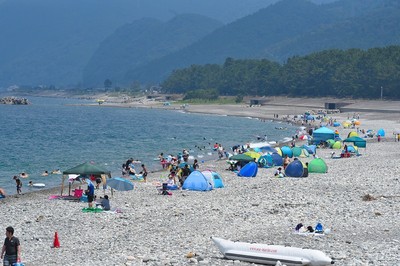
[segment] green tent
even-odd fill
[[[63,171],[63,174],[61,188],[61,195],[63,194],[64,184],[65,178],[66,180],[67,175],[71,174],[86,175],[106,175],[110,177],[112,173],[108,170],[100,166],[90,163],[86,162],[84,163],[79,165],[65,171]],[[71,189],[69,186],[69,190]],[[70,190],[69,193],[70,195]]]
[[[323,159],[319,158],[314,158],[316,159],[311,160],[308,165],[308,169],[309,173],[327,173],[328,167]]]
[[[363,139],[359,137],[355,136],[348,138],[342,141],[345,142],[352,142],[354,146],[356,146],[360,148],[366,148],[366,140]]]
[[[331,148],[334,149],[341,149],[342,145],[340,141],[336,141],[332,146]]]
[[[335,140],[331,139],[327,139],[329,140],[326,140],[326,144],[327,143],[329,148],[330,148],[335,144]]]

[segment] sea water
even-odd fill
[[[187,113],[172,110],[139,108],[110,108],[103,106],[89,106],[90,101],[71,99],[32,97],[29,105],[0,105],[0,187],[4,188],[9,195],[16,193],[15,181],[11,178],[25,171],[30,177],[22,179],[23,185],[23,193],[29,191],[27,182],[40,183],[45,183],[47,188],[60,186],[62,175],[40,176],[46,170],[50,172],[55,169],[66,170],[84,162],[93,162],[110,170],[113,176],[120,176],[122,164],[129,158],[139,160],[147,166],[149,170],[160,170],[160,162],[154,160],[160,153],[176,155],[184,149],[190,150],[190,155],[198,158],[199,162],[216,158],[211,147],[217,142],[222,144],[228,152],[233,145],[243,144],[251,141],[256,142],[255,136],[262,136],[267,135],[269,141],[277,141],[294,134],[296,127],[284,124],[287,130],[276,130],[283,125],[275,122],[239,117],[210,115]],[[140,169],[140,164],[136,166]]]

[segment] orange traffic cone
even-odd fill
[[[55,248],[59,248],[60,247],[60,243],[58,238],[58,234],[59,233],[55,232],[53,246]]]

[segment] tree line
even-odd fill
[[[384,99],[400,99],[400,46],[389,46],[382,48],[374,48],[366,50],[358,49],[341,50],[337,49],[327,50],[310,54],[306,56],[295,56],[290,58],[282,65],[278,63],[264,59],[239,59],[227,58],[223,64],[192,65],[186,68],[175,70],[161,85],[165,93],[180,93],[185,94],[187,98],[204,98],[209,99],[220,95],[239,96],[277,96],[281,95],[303,97],[345,97],[375,99],[380,98],[382,91]]]

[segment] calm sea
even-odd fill
[[[50,171],[56,169],[65,170],[87,161],[91,161],[105,167],[112,172],[113,176],[119,176],[121,165],[130,157],[141,161],[148,166],[149,170],[159,170],[161,165],[153,159],[161,152],[175,154],[181,152],[183,148],[188,149],[193,156],[201,161],[212,159],[214,155],[210,155],[212,145],[217,142],[228,148],[234,145],[241,144],[251,141],[256,141],[255,136],[267,134],[269,140],[280,140],[293,134],[296,128],[289,125],[284,125],[288,130],[275,130],[283,125],[275,122],[265,122],[255,119],[237,117],[182,113],[177,111],[155,109],[125,108],[109,108],[98,106],[90,106],[78,105],[92,102],[82,100],[33,97],[29,99],[32,104],[27,106],[5,105],[0,105],[0,187],[4,188],[8,194],[16,194],[15,182],[12,177],[22,172],[29,173],[29,178],[23,179],[23,192],[29,191],[27,184],[31,180],[35,183],[45,183],[47,188],[55,187],[61,185],[61,175],[50,175],[42,178],[41,173],[45,170]],[[201,150],[197,147],[206,148]]]

